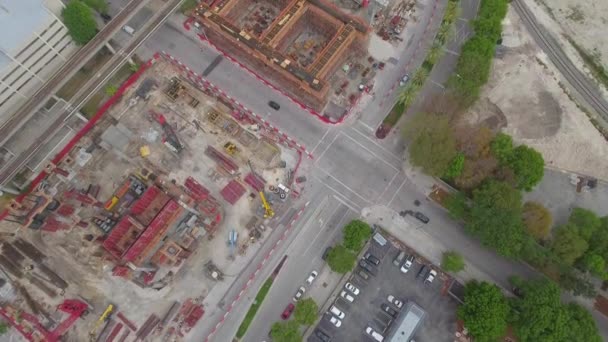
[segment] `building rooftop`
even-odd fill
[[[52,20],[53,16],[50,11],[46,8],[43,0],[0,0],[0,55],[7,54],[17,54],[24,43],[36,32],[38,32]],[[0,69],[6,64],[7,58],[0,58]]]
[[[390,335],[388,341],[393,342],[410,342],[414,335],[418,327],[426,315],[426,312],[420,307],[413,302],[410,301],[406,306],[405,310],[399,317],[397,324],[395,324],[396,328]]]

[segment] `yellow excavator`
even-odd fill
[[[264,218],[270,218],[274,217],[274,213],[275,214],[272,208],[266,199],[266,198],[263,191],[260,191],[259,194],[262,201],[263,206],[265,210]]]
[[[89,332],[89,336],[91,341],[95,341],[96,337],[97,331],[103,322],[104,322],[109,318],[112,313],[115,307],[111,304],[109,304],[105,311],[103,313],[95,323],[93,329]]]

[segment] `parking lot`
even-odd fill
[[[334,292],[334,304],[346,314],[340,327],[336,327],[330,322],[331,314],[325,314],[314,330],[320,330],[330,337],[332,341],[375,341],[372,337],[365,333],[366,327],[370,326],[384,337],[386,342],[390,333],[397,328],[397,318],[403,313],[399,309],[394,317],[382,310],[381,305],[388,304],[387,297],[392,294],[404,303],[403,308],[407,305],[408,301],[412,301],[426,311],[426,315],[414,336],[416,341],[453,341],[456,328],[456,314],[457,302],[448,295],[442,295],[445,281],[438,269],[434,267],[439,273],[432,283],[424,283],[426,271],[417,278],[418,273],[424,262],[417,256],[408,273],[402,273],[398,267],[393,265],[393,260],[401,251],[389,242],[383,247],[372,241],[367,251],[380,259],[379,266],[371,265],[376,274],[366,280],[357,274],[362,268],[358,265],[348,281],[358,288],[360,292],[352,303],[339,296],[343,288]],[[322,341],[313,332],[307,341]],[[407,255],[412,253],[406,250]],[[394,305],[389,305],[395,309]]]

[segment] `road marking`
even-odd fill
[[[310,243],[308,247],[301,255],[304,257],[313,246],[320,235],[324,232],[324,228],[327,226],[327,222],[331,221],[331,219],[336,212],[340,209],[340,205],[339,204],[332,212],[329,216],[329,219],[323,224],[321,226],[318,232]],[[348,210],[341,216],[340,221],[345,215]]]
[[[407,181],[407,177],[406,176],[396,191],[391,198],[387,205],[387,207],[391,208],[390,207],[391,203],[392,203],[396,196],[399,192],[406,182]]]
[[[329,127],[331,128],[327,129],[325,133],[319,141],[311,151],[311,152],[309,153],[314,154],[314,152],[321,144],[324,140],[325,138],[332,129],[334,127]]]
[[[384,194],[388,189],[397,176],[398,175],[402,172],[399,172],[395,174],[394,175],[386,186],[382,192],[377,198],[377,201],[381,201],[380,200]]]
[[[397,160],[401,163],[404,159],[395,154],[387,149],[383,146],[379,144],[375,141],[369,137],[363,132],[359,131],[356,127],[353,126],[352,129],[363,137],[368,140],[389,155]]]
[[[352,137],[346,133],[340,132],[340,134],[350,139],[357,144],[363,149],[369,153],[375,158],[383,162],[389,166],[394,170],[397,172],[401,171],[384,159],[379,156],[368,148]]]
[[[446,89],[444,88],[446,87],[441,84],[429,78],[430,83],[442,89]]]
[[[459,53],[456,52],[452,50],[445,48],[444,47],[444,51],[450,54],[457,56],[459,56]]]
[[[334,198],[344,205],[348,207],[351,210],[357,213],[358,213],[361,211],[361,207],[357,205],[353,202],[353,205],[349,204],[350,203],[344,202],[346,201],[335,194],[334,193]],[[326,185],[326,186],[335,191],[335,190],[330,187],[331,186]],[[357,207],[353,207],[354,204]]]
[[[317,159],[314,164],[317,164],[322,158],[322,157],[325,153],[333,144],[339,135],[338,133],[331,142],[332,143],[329,143],[326,149],[321,153]]]
[[[371,203],[371,202],[348,186],[329,173],[325,170],[317,166],[316,168],[324,173],[329,177],[330,177],[335,180],[335,181],[341,185],[346,189],[367,203]],[[343,193],[337,192],[340,194],[342,194]],[[327,185],[326,183],[323,184]]]

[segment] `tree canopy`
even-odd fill
[[[569,223],[559,227],[556,230],[551,246],[552,251],[567,265],[573,265],[575,261],[583,255],[588,247],[588,243],[580,236],[578,228],[574,225]]]
[[[525,226],[528,233],[537,240],[543,240],[547,238],[550,232],[552,224],[552,216],[549,210],[541,204],[537,202],[526,202],[523,207],[523,211],[522,215]]]
[[[572,225],[576,226],[581,237],[587,241],[588,241],[595,232],[597,230],[601,227],[602,223],[600,218],[593,212],[589,210],[582,208],[573,208],[568,221]]]
[[[465,159],[464,153],[458,152],[454,158],[453,158],[443,176],[447,179],[453,179],[461,175],[463,171],[464,167]]]
[[[510,135],[500,132],[494,138],[491,144],[491,149],[493,154],[498,160],[502,164],[506,164],[508,163],[513,151],[513,143],[512,138]]]
[[[364,244],[366,240],[370,238],[372,231],[368,224],[360,220],[353,220],[343,228],[343,243],[345,247],[351,250],[356,252],[360,251]]]
[[[345,274],[353,269],[356,261],[356,255],[352,252],[342,245],[337,245],[332,248],[328,254],[327,259],[327,263],[332,271],[342,274]]]
[[[421,167],[425,173],[435,176],[440,177],[445,175],[452,162],[457,155],[456,145],[448,117],[444,115],[436,114],[419,113],[414,116],[405,130],[405,135],[411,142],[409,145],[409,152],[410,160],[413,165]]]
[[[316,320],[318,316],[318,306],[315,301],[311,298],[307,298],[301,300],[297,302],[294,313],[294,317],[297,322],[303,325],[312,325]]]
[[[448,251],[443,253],[442,261],[441,266],[445,271],[452,272],[457,272],[462,271],[465,267],[465,263],[463,257],[458,253],[454,251]]]
[[[91,10],[86,4],[78,0],[73,0],[68,2],[62,11],[62,16],[65,24],[73,40],[79,45],[83,45],[90,41],[97,33],[96,23]]]
[[[541,154],[534,149],[525,145],[519,145],[514,149],[510,159],[508,165],[514,172],[516,180],[516,186],[520,189],[527,191],[531,191],[535,185],[536,185],[542,180],[544,173],[544,160]]]
[[[497,286],[484,282],[473,281],[466,284],[465,290],[464,303],[458,310],[458,318],[463,320],[464,324],[476,341],[495,341],[506,333],[507,324],[507,320],[510,311],[509,304],[499,288]]]
[[[500,254],[509,257],[517,257],[522,247],[524,236],[524,226],[521,213],[522,207],[521,200],[522,202],[521,193],[506,183],[493,180],[488,180],[481,187],[473,191],[473,202],[470,212],[470,218],[466,226],[467,230],[479,238],[483,244],[493,248]]]
[[[276,322],[271,326],[271,330],[270,334],[273,341],[278,342],[299,342],[303,340],[299,332],[299,324],[294,320],[284,322]]]

